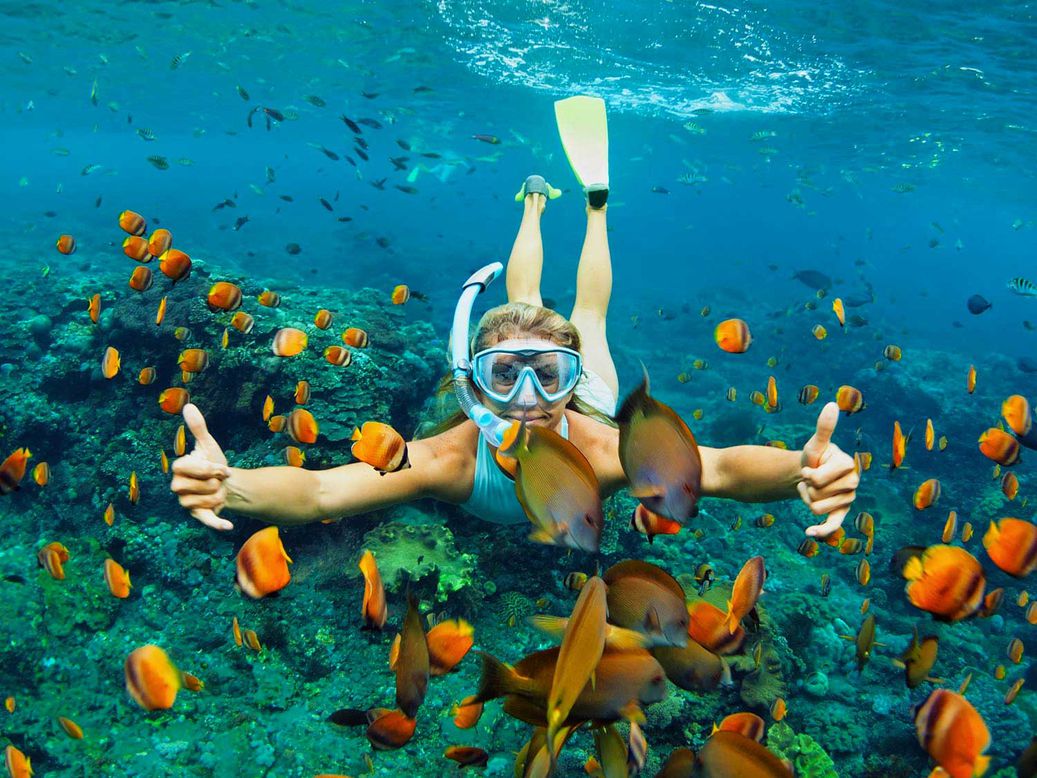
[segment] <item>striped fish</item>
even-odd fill
[[[1024,296],[1037,297],[1037,284],[1023,277],[1017,277],[1010,280],[1007,285],[1010,290],[1016,294]]]

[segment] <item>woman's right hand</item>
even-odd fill
[[[219,530],[233,530],[233,523],[216,515],[226,504],[227,495],[224,481],[230,474],[227,460],[221,448],[209,432],[202,414],[196,406],[189,403],[182,408],[184,421],[195,440],[195,446],[191,452],[175,460],[172,464],[173,477],[170,484],[171,489],[178,497],[181,506],[190,511],[192,516],[209,527]]]

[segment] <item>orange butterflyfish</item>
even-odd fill
[[[995,666],[993,674],[996,680],[1004,680],[1007,674],[1006,667],[1002,664]]]
[[[873,459],[871,452],[863,451],[859,451],[854,454],[855,463],[858,473],[870,470]]]
[[[719,724],[713,727],[713,732],[720,731],[735,732],[761,743],[765,733],[766,725],[765,721],[755,713],[747,712],[740,712],[727,715]]]
[[[756,556],[751,558],[745,563],[735,579],[731,596],[727,604],[728,611],[726,624],[729,633],[734,634],[738,627],[740,622],[754,608],[759,597],[763,592],[763,587],[766,575],[763,557]]]
[[[207,295],[207,304],[211,311],[233,311],[240,307],[242,300],[242,292],[239,286],[230,282],[220,281],[213,284],[210,288]]]
[[[858,538],[845,537],[839,544],[838,549],[840,554],[845,555],[854,555],[860,553],[864,547],[864,543]]]
[[[164,450],[160,450],[160,462],[161,470],[163,474],[168,474],[169,470],[169,461],[168,456]]]
[[[241,311],[236,311],[232,317],[230,323],[232,327],[243,334],[250,334],[254,327],[254,318],[248,313]]]
[[[970,364],[966,378],[966,387],[969,394],[973,393],[975,389],[977,376],[975,366]]]
[[[180,414],[184,407],[190,400],[190,396],[188,391],[181,387],[169,387],[161,392],[158,399],[158,403],[161,409],[168,414],[173,415]]]
[[[114,505],[110,502],[106,507],[103,516],[103,520],[108,526],[112,526],[114,524],[115,514]]]
[[[900,347],[892,344],[885,346],[883,354],[889,361],[900,361],[902,357],[902,351]]]
[[[169,249],[158,256],[159,262],[159,270],[175,283],[185,279],[190,275],[192,264],[192,260],[188,254],[177,249]]]
[[[287,565],[293,562],[285,551],[277,526],[269,526],[255,533],[247,540],[238,553],[236,559],[236,581],[241,590],[254,599],[259,599],[284,588],[292,579]]]
[[[190,329],[184,326],[179,326],[174,329],[173,334],[175,338],[179,341],[183,341],[190,337],[191,332]]]
[[[819,386],[809,384],[802,387],[798,394],[798,400],[801,404],[808,405],[813,403],[819,397]]]
[[[364,593],[362,603],[362,614],[365,628],[382,630],[387,619],[387,603],[383,583],[373,553],[369,550],[365,550],[359,562],[359,567],[364,578]]]
[[[991,759],[982,753],[990,746],[990,734],[983,719],[973,706],[961,695],[945,689],[935,689],[915,713],[915,723],[919,743],[934,760],[953,778],[969,778],[985,773]]]
[[[926,420],[925,437],[925,449],[931,451],[934,445],[935,437],[934,429],[931,418]]]
[[[821,542],[826,544],[835,548],[839,548],[846,536],[846,529],[840,526],[830,534],[821,537]]]
[[[76,249],[76,242],[73,236],[66,234],[62,234],[58,239],[56,243],[57,250],[64,255],[70,255],[74,253]]]
[[[326,361],[331,364],[336,366],[343,367],[350,366],[352,359],[352,353],[346,348],[339,346],[329,346],[324,350],[323,355]]]
[[[941,435],[938,441],[938,449],[943,452],[947,447],[949,442],[947,436]]]
[[[861,615],[863,615],[867,613],[870,607],[870,598],[865,598],[862,602],[859,610]]]
[[[119,351],[111,346],[107,346],[103,354],[101,364],[101,372],[105,379],[112,379],[117,375],[120,369],[121,361]]]
[[[1011,705],[1015,700],[1018,694],[1025,682],[1025,676],[1016,680],[1009,689],[1004,698],[1004,705]],[[1024,774],[1020,772],[1019,775]]]
[[[109,557],[104,564],[104,575],[105,581],[112,595],[117,598],[124,599],[129,597],[131,585],[129,573],[120,565]]]
[[[726,612],[704,600],[698,598],[686,606],[689,616],[688,634],[690,638],[708,650],[719,655],[726,655],[739,652],[748,635],[740,625],[733,634],[727,630],[727,616]]]
[[[367,332],[361,328],[350,327],[343,332],[341,337],[344,343],[355,348],[367,348],[369,341]]]
[[[1021,662],[1024,651],[1024,645],[1021,639],[1016,637],[1011,640],[1007,648],[1007,655],[1014,664],[1018,664]]]
[[[995,521],[991,521],[989,528],[983,537],[983,545],[991,559],[998,568],[1015,577],[1027,577],[1037,566],[1037,525],[1017,518],[1008,517]]]
[[[847,385],[842,385],[837,389],[836,396],[836,402],[840,410],[848,414],[852,414],[860,411],[865,407],[862,392],[854,387]]]
[[[865,558],[858,563],[856,570],[856,576],[858,583],[862,586],[866,586],[869,584],[871,577],[871,569],[869,561]]]
[[[198,678],[192,674],[184,672],[182,675],[182,682],[184,687],[193,692],[198,692],[204,689],[205,684]]]
[[[143,263],[150,262],[153,258],[148,249],[148,242],[146,238],[138,236],[129,236],[122,242],[122,248],[125,255],[134,260]]]
[[[144,385],[149,385],[154,382],[158,371],[152,366],[148,366],[141,369],[137,379],[139,384]]]
[[[408,286],[403,284],[398,284],[393,290],[391,294],[391,300],[393,305],[402,305],[409,301],[411,296],[411,292]]]
[[[40,462],[33,468],[32,475],[33,480],[38,486],[42,487],[48,484],[50,476],[50,472],[49,463],[45,462]]]
[[[1037,625],[1037,601],[1033,601],[1028,606],[1025,615],[1026,621],[1031,624]]]
[[[311,413],[304,408],[298,407],[286,416],[286,428],[290,437],[297,443],[312,444],[316,442],[319,432],[319,427],[318,423]]]
[[[317,328],[324,330],[329,328],[333,319],[333,315],[328,309],[319,309],[315,315],[314,319],[314,323]]]
[[[172,247],[172,235],[170,231],[163,228],[154,230],[148,239],[148,251],[154,257],[159,257]]]
[[[239,647],[243,645],[243,638],[238,619],[235,615],[232,620],[232,633],[235,644]]]
[[[167,297],[163,296],[160,301],[156,312],[155,321],[156,326],[161,325],[165,316],[167,305]]]
[[[181,424],[180,423],[174,436],[174,442],[173,447],[174,453],[178,456],[183,456],[186,451],[186,436],[185,425]]]
[[[914,507],[918,510],[923,510],[934,504],[939,498],[941,491],[941,485],[939,479],[931,478],[919,485],[914,494],[913,501]]]
[[[969,522],[965,522],[962,529],[961,538],[962,542],[968,542],[972,538],[973,534],[973,525]]]
[[[253,629],[245,629],[243,635],[243,640],[244,644],[254,651],[259,652],[262,650],[262,645],[258,637],[258,635]]]
[[[272,432],[278,433],[284,430],[286,425],[286,416],[278,414],[271,416],[267,423],[268,429]]]
[[[294,398],[296,404],[303,405],[307,404],[309,402],[311,394],[311,388],[309,382],[305,380],[299,380],[295,389]]]
[[[754,390],[754,391],[750,393],[749,400],[755,405],[759,406],[763,406],[766,402],[766,398],[763,393],[758,390]]]
[[[892,444],[892,463],[891,467],[894,469],[902,465],[906,452],[907,439],[903,434],[900,426],[899,421],[894,421],[894,426]]]
[[[199,348],[189,348],[181,352],[178,358],[178,364],[181,370],[191,373],[199,373],[205,370],[208,364],[209,358],[207,351]]]
[[[402,748],[413,737],[416,727],[416,719],[406,716],[401,710],[378,710],[376,716],[369,725],[366,732],[366,736],[376,750],[392,750]]]
[[[766,397],[767,397],[767,404],[772,407],[777,408],[779,404],[779,400],[775,377],[772,375],[768,377]]]
[[[470,746],[455,746],[446,747],[443,756],[446,758],[458,763],[460,768],[471,766],[484,767],[487,765],[490,754],[481,748]]]
[[[1009,500],[1013,500],[1017,496],[1019,488],[1019,484],[1017,476],[1012,472],[1008,472],[1003,475],[1001,482],[1001,488],[1003,493]]]
[[[51,542],[42,547],[37,554],[37,558],[39,565],[45,569],[55,580],[64,580],[65,576],[63,566],[70,558],[70,554],[67,548],[59,542]]]
[[[5,495],[20,488],[19,485],[25,474],[28,460],[32,455],[29,449],[24,447],[15,450],[0,465],[0,495]]]
[[[1021,437],[1027,436],[1032,427],[1032,418],[1030,406],[1028,401],[1023,395],[1012,395],[1002,402],[1001,414],[1005,421],[1015,434]]]
[[[139,479],[135,471],[131,471],[131,472],[128,484],[128,492],[127,497],[132,504],[136,504],[139,500],[140,494],[140,490]]]
[[[131,274],[128,284],[132,290],[143,292],[151,288],[153,281],[153,273],[149,268],[142,266],[138,266]]]
[[[220,340],[220,345],[223,350],[227,349],[229,342],[229,332],[228,328],[224,328],[221,335]]]
[[[367,421],[359,428],[355,428],[351,438],[352,443],[351,452],[355,458],[370,465],[383,474],[405,469],[410,467],[407,445],[402,436],[390,425],[375,421]]]
[[[460,729],[469,729],[475,726],[481,717],[483,710],[483,703],[475,702],[475,697],[472,695],[465,698],[459,703],[455,704],[451,710],[454,725]]]
[[[1029,602],[1029,595],[1028,591],[1024,590],[1019,593],[1017,597],[1016,604],[1019,607],[1025,607]]]
[[[283,357],[290,357],[298,355],[306,348],[308,340],[307,334],[303,331],[295,328],[287,327],[281,329],[275,334],[272,345],[272,351],[276,356]]]
[[[855,528],[864,535],[869,538],[873,536],[875,531],[874,524],[874,519],[873,515],[866,511],[862,511],[855,517],[854,524]]]
[[[95,293],[88,301],[88,314],[91,322],[95,324],[98,323],[101,309],[101,299],[99,293]]]
[[[10,778],[30,778],[33,774],[30,758],[12,744],[6,746],[5,757],[6,765]]]
[[[1010,466],[1018,462],[1020,451],[1020,443],[1016,438],[1004,431],[995,427],[987,429],[979,438],[979,449],[986,457],[1004,466]]]
[[[952,510],[946,519],[942,534],[941,539],[944,544],[950,543],[956,535],[958,522],[956,512]]]
[[[725,394],[725,398],[730,402],[735,402],[737,399],[737,390],[735,386],[731,386],[727,388]]]
[[[743,353],[747,351],[752,341],[751,333],[747,324],[744,320],[735,318],[722,321],[714,328],[714,341],[721,350],[730,353]]]
[[[841,298],[834,298],[832,305],[832,309],[841,327],[845,325],[845,312],[843,303]]]
[[[10,713],[14,712],[16,708],[16,701],[14,696],[8,696],[5,700],[4,705],[5,709]]]
[[[281,299],[279,294],[270,290],[265,290],[257,296],[258,303],[266,307],[279,307]]]
[[[284,450],[284,456],[286,465],[294,467],[302,467],[305,461],[305,454],[302,450],[295,446],[289,445]]]
[[[681,524],[651,511],[639,502],[633,512],[630,523],[631,528],[644,535],[651,545],[656,535],[671,535],[678,534],[682,528]]]
[[[426,636],[429,654],[430,672],[431,676],[441,676],[450,672],[466,655],[474,643],[474,629],[471,624],[462,619],[448,619],[440,622],[430,629]]]
[[[770,710],[771,715],[775,722],[779,722],[784,719],[787,712],[787,706],[785,701],[782,697],[778,697],[772,704]]]
[[[164,650],[156,645],[150,644],[135,649],[127,658],[125,664],[125,677],[127,690],[136,703],[146,710],[159,710],[171,708],[181,686],[182,678],[180,672],[173,664]]]
[[[827,336],[827,330],[822,324],[816,324],[812,327],[811,332],[817,341],[824,340]]]
[[[262,419],[265,423],[269,420],[273,414],[274,406],[274,401],[271,395],[267,395],[264,400],[261,413]]]
[[[118,216],[118,222],[121,229],[132,236],[141,236],[146,230],[146,221],[142,215],[131,210],[125,210]]]
[[[917,607],[932,614],[936,620],[954,622],[972,615],[982,606],[985,583],[985,577],[979,562],[966,549],[945,545],[936,545],[925,549],[921,554],[911,556],[903,567],[902,574],[907,581],[906,590],[910,602]]]

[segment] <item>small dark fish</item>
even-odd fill
[[[263,107],[263,111],[266,115],[268,117],[276,121],[280,122],[284,121],[284,117],[283,113],[274,108]]]
[[[1027,373],[1037,373],[1037,359],[1030,357],[1023,357],[1018,360],[1017,365],[1020,371]]]
[[[968,298],[967,305],[969,312],[974,315],[980,315],[991,308],[992,304],[981,295],[975,294]]]
[[[419,93],[428,92],[432,91],[432,88],[424,85],[416,86],[412,91],[414,93]]]
[[[3,580],[7,582],[22,584],[24,584],[28,581],[22,576],[17,574],[9,574],[4,576]]]
[[[1037,327],[1029,320],[1024,320],[1022,323],[1024,328],[1030,331],[1034,331]]]
[[[327,106],[326,101],[318,96],[314,95],[310,95],[303,98],[308,102],[316,107],[322,108]]]
[[[250,95],[241,85],[237,85],[236,89],[239,96],[242,100],[246,101],[250,101]]]
[[[396,142],[399,147],[406,151],[411,151],[411,145],[406,141],[402,139],[397,139]]]
[[[369,149],[368,143],[360,136],[355,136],[354,140],[357,146],[365,150]]]
[[[382,129],[383,125],[375,119],[369,118],[362,118],[358,120],[358,123],[369,127],[375,129]]]
[[[87,164],[81,171],[80,175],[85,176],[89,175],[98,170],[103,166],[99,164]]]
[[[441,159],[441,154],[434,152],[426,152],[419,155],[425,158],[434,159]]]
[[[342,222],[349,222],[353,220],[352,217],[348,216],[338,217],[337,221]]]
[[[98,196],[95,200],[95,208],[99,208],[101,206],[102,202],[102,196]]]
[[[251,218],[247,215],[237,219],[233,228],[236,231],[240,230],[242,226],[247,223]]]
[[[381,191],[384,191],[385,186],[387,179],[383,177],[382,179],[374,180],[370,182],[373,187]]]
[[[380,237],[376,239],[377,245],[383,249],[387,249],[391,244],[389,239],[384,237]]]
[[[406,194],[413,195],[418,193],[418,191],[415,187],[407,185],[403,185],[395,184],[395,188],[402,192]]]
[[[296,243],[288,243],[285,248],[286,252],[291,255],[298,255],[301,251],[301,246]]]
[[[228,198],[214,206],[212,210],[215,211],[228,207],[235,208],[236,204],[233,200]]]
[[[362,130],[359,125],[348,117],[343,114],[339,117],[347,126],[353,133],[360,134]]]
[[[288,195],[280,195],[279,198],[284,201],[287,202],[294,202],[294,198],[292,196]]]
[[[820,271],[807,269],[795,272],[792,278],[815,290],[820,289],[827,289],[831,287],[833,283],[831,278]]]
[[[662,194],[670,194],[669,190],[664,187],[660,186],[653,186],[651,190],[653,193]]]
[[[347,155],[346,154],[345,158],[352,166],[357,167],[357,164],[355,160],[351,157]]]
[[[146,160],[159,170],[167,170],[169,166],[168,160],[163,156],[154,155],[156,156],[149,156]]]
[[[393,164],[394,170],[405,170],[407,166],[406,164],[408,159],[407,157],[390,157],[389,161]]]
[[[248,128],[253,128],[253,120],[252,122],[253,116],[258,112],[259,108],[258,106],[252,108],[249,112],[247,116],[247,124]]]
[[[336,161],[340,160],[339,155],[333,151],[321,145],[320,150],[330,159]]]
[[[189,56],[190,56],[191,52],[187,52],[175,55],[171,60],[170,65],[170,69],[174,70],[178,69]]]
[[[501,142],[500,138],[494,135],[484,134],[475,134],[470,137],[476,140],[493,145],[499,145]]]
[[[330,212],[333,211],[333,207],[329,201],[324,198],[319,198],[320,202],[325,209]]]
[[[141,139],[147,142],[152,142],[156,140],[156,136],[154,132],[149,128],[139,128],[135,131]]]
[[[369,160],[369,156],[364,151],[357,147],[353,147],[355,152],[362,160],[367,161]]]
[[[954,320],[952,323],[952,327],[956,329],[960,329],[964,326],[960,321]]]
[[[326,719],[330,722],[340,726],[367,726],[369,722],[367,712],[359,709],[338,709]]]
[[[268,166],[265,168],[266,182],[269,183],[274,183],[276,176],[274,169]]]
[[[374,99],[378,97],[379,93],[368,92],[366,91],[361,91],[362,96],[367,99]]]
[[[865,318],[857,314],[847,317],[847,323],[856,328],[862,327],[868,325],[868,320]]]

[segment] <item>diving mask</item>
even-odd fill
[[[472,380],[486,396],[501,404],[508,404],[520,396],[528,384],[548,404],[561,399],[575,388],[582,374],[582,358],[578,351],[536,340],[505,342],[479,352],[472,357]]]

